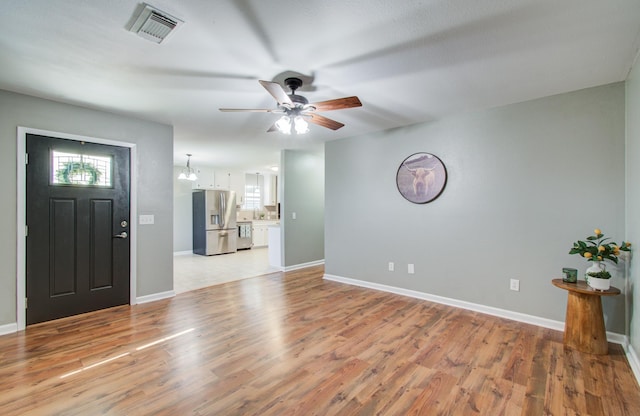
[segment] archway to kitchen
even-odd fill
[[[282,269],[270,265],[268,254],[268,227],[279,223],[277,208],[277,174],[269,172],[248,173],[216,170],[200,167],[192,167],[198,179],[194,181],[177,179],[187,166],[176,166],[173,171],[174,183],[174,292],[181,293],[200,288],[275,272]],[[205,218],[197,213],[198,203],[193,204],[193,191],[199,191],[203,201],[207,198],[218,198],[207,202],[217,207],[226,206],[227,220],[222,211],[217,218]],[[202,224],[195,229],[201,229],[201,239],[206,240],[205,228],[220,228],[214,241],[193,245],[194,215]],[[235,206],[230,207],[226,198],[230,195],[223,190],[234,190],[237,198]],[[217,253],[213,255],[200,255]]]

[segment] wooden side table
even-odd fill
[[[564,345],[586,353],[603,355],[608,353],[608,346],[602,308],[601,297],[618,295],[622,292],[618,288],[612,287],[605,291],[597,291],[588,286],[586,282],[580,280],[575,283],[567,283],[560,279],[553,279],[551,284],[568,291],[568,295],[564,334]]]

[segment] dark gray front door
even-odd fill
[[[26,203],[27,236],[26,247],[26,287],[27,299],[26,322],[31,324],[129,303],[130,289],[130,245],[128,236],[130,216],[130,152],[128,148],[27,134]]]

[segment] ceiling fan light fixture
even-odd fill
[[[363,106],[357,96],[346,97],[309,104],[305,97],[295,94],[296,90],[302,86],[302,80],[295,77],[285,79],[285,83],[291,90],[291,94],[287,94],[279,84],[275,82],[260,80],[258,81],[276,101],[278,107],[274,109],[252,109],[220,108],[219,110],[225,112],[265,112],[275,114],[284,114],[275,123],[270,126],[267,132],[279,131],[284,134],[290,135],[294,126],[297,134],[304,134],[309,131],[308,122],[333,130],[337,130],[345,126],[344,124],[315,113],[318,112],[346,109]]]
[[[284,134],[291,134],[291,118],[285,115],[280,118],[275,124],[276,128],[281,132]]]
[[[308,132],[309,132],[308,124],[304,119],[302,116],[295,116],[294,121],[295,129],[297,134],[304,134]]]

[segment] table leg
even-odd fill
[[[608,345],[607,341],[602,308],[601,297],[597,296],[583,294],[576,292],[569,292],[568,296],[565,327],[564,334],[564,344],[579,351],[591,354],[603,355],[608,353]]]

